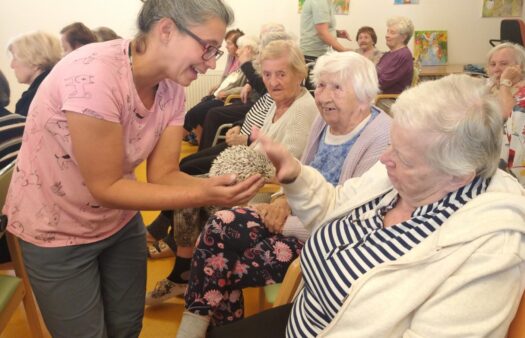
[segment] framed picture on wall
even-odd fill
[[[523,0],[483,0],[482,17],[520,17],[522,12],[523,4]]]
[[[301,13],[302,12],[302,8],[305,0],[298,0],[298,13]]]
[[[398,5],[399,4],[418,4],[419,2],[419,0],[394,0],[394,4]]]
[[[349,12],[350,0],[332,0],[334,7],[336,16],[337,15],[348,15]]]
[[[448,59],[448,44],[447,46],[448,38],[447,31],[434,30],[430,31],[415,31],[414,38],[414,57],[422,66],[429,65],[443,65],[447,63]]]

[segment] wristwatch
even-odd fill
[[[511,80],[507,79],[501,79],[500,82],[500,86],[512,87],[513,84]]]

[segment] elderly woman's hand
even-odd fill
[[[292,183],[299,175],[301,171],[301,165],[286,148],[282,145],[273,141],[268,137],[261,133],[258,128],[254,127],[251,134],[252,140],[256,140],[260,142],[262,149],[276,168],[276,177],[279,183],[286,184]]]
[[[501,80],[507,80],[511,81],[512,84],[516,84],[522,80],[522,74],[521,69],[519,65],[515,65],[513,66],[508,66],[502,73],[500,78],[500,82],[501,84]]]
[[[282,197],[277,199],[273,202],[269,204],[265,203],[256,204],[251,206],[255,209],[260,216],[263,222],[270,232],[275,233],[281,233],[285,222],[287,218],[291,213],[291,211],[288,205],[286,198]]]
[[[222,91],[220,91],[216,96],[217,99],[221,100],[225,100],[227,97],[228,96],[226,92]]]
[[[240,94],[241,99],[243,103],[246,103],[248,100],[249,93],[251,92],[252,88],[250,84],[248,83],[246,83],[242,88]]]
[[[225,136],[225,142],[229,145],[227,146],[242,145],[246,145],[247,143],[248,137],[249,136],[240,134],[240,130],[241,130],[240,126],[237,126],[230,128],[227,132]]]

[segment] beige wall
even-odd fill
[[[385,51],[384,36],[386,31],[385,22],[389,16],[400,15],[411,17],[417,30],[447,30],[449,35],[449,63],[483,63],[490,46],[487,40],[499,37],[499,25],[502,18],[481,18],[481,10],[482,0],[421,0],[419,5],[393,5],[394,0],[350,0],[350,15],[337,17],[338,28],[347,29],[353,37],[360,26],[367,25],[374,27],[378,35],[378,47]],[[33,30],[41,29],[58,35],[61,28],[74,21],[81,21],[90,27],[105,25],[112,28],[123,37],[132,37],[135,32],[135,19],[141,4],[138,0],[1,0],[0,10],[0,68],[7,77],[12,87],[11,109],[27,86],[19,85],[9,67],[9,55],[5,52],[7,44],[13,36]],[[299,14],[297,14],[297,0],[226,0],[235,10],[237,19],[235,25],[249,34],[257,34],[261,24],[270,21],[283,23],[292,32],[299,36]],[[349,46],[355,47],[355,43],[348,43]]]

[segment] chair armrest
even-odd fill
[[[231,102],[236,99],[241,99],[241,98],[240,94],[231,94],[229,95],[228,95],[224,103],[225,106],[233,103]]]

